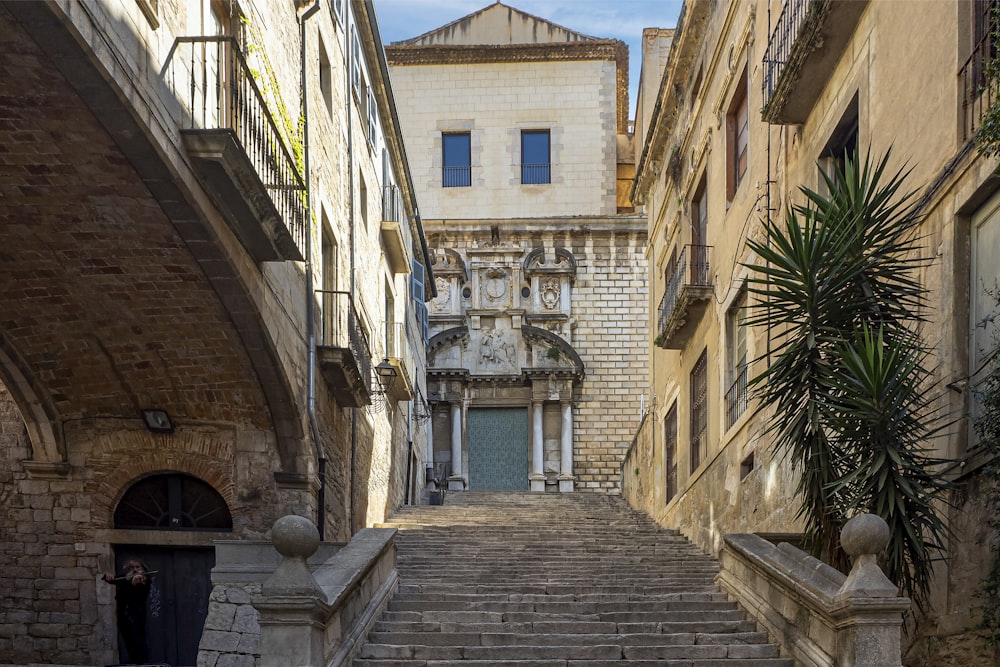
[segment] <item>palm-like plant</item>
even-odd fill
[[[774,408],[771,426],[777,448],[788,452],[799,477],[800,513],[815,551],[837,567],[847,565],[839,544],[840,526],[854,512],[867,511],[881,515],[890,525],[892,535],[884,566],[905,593],[919,600],[928,592],[931,558],[939,550],[944,527],[932,505],[945,484],[931,472],[936,460],[928,457],[923,447],[941,424],[928,396],[927,351],[916,332],[921,322],[925,294],[916,273],[927,261],[919,256],[918,217],[913,207],[913,193],[901,191],[906,172],[887,173],[888,154],[879,161],[849,159],[832,174],[823,176],[828,195],[802,188],[806,203],[789,207],[783,221],[766,221],[764,240],[748,243],[757,256],[748,288],[758,299],[747,322],[772,331],[772,356],[766,369],[749,382],[760,405]]]

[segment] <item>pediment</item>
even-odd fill
[[[596,41],[596,38],[574,31],[500,2],[496,2],[446,25],[405,41],[393,42],[393,46],[463,46],[486,45],[525,45]]]
[[[553,373],[581,380],[584,374],[584,366],[581,358],[571,345],[554,333],[537,327],[525,325],[515,330],[505,323],[492,327],[476,329],[465,326],[454,327],[438,334],[431,339],[428,346],[428,370],[441,369],[465,369],[472,377],[499,377],[508,378],[520,376],[535,375],[540,372]]]

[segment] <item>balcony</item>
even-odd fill
[[[402,200],[401,192],[396,185],[388,185],[383,187],[381,234],[381,238],[387,261],[391,270],[397,274],[408,274],[411,270],[411,259],[410,250],[412,239]]]
[[[770,37],[763,62],[763,120],[773,124],[799,124],[804,123],[827,83],[857,26],[868,0],[787,0]]]
[[[413,382],[413,372],[414,364],[409,341],[406,335],[406,328],[404,323],[390,323],[388,330],[387,360],[396,372],[396,376],[386,392],[397,401],[406,400],[412,400],[416,395]]]
[[[183,107],[182,141],[206,190],[239,240],[256,261],[304,260],[307,216],[304,202],[306,189],[299,170],[285,144],[247,63],[235,40],[231,37],[211,36],[207,37],[181,37],[175,41],[167,66],[167,77]]]
[[[687,245],[683,249],[675,267],[669,277],[666,289],[658,308],[657,335],[655,344],[664,349],[682,349],[691,337],[713,294],[713,286],[710,271],[710,254],[711,246]]]
[[[349,407],[361,407],[371,404],[372,389],[371,384],[372,368],[368,336],[364,330],[350,294],[339,291],[316,291],[321,307],[322,324],[317,344],[317,351],[321,372],[339,404]]]
[[[994,34],[996,26],[990,21],[990,28],[975,46],[973,52],[959,72],[960,92],[962,99],[963,141],[971,139],[981,126],[984,115],[996,101],[998,96],[998,84],[996,78],[987,75],[987,66],[997,50]]]

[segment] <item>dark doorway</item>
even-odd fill
[[[129,544],[115,546],[115,571],[119,573],[127,560],[140,560],[153,573],[147,604],[146,634],[150,661],[180,667],[196,665],[199,644],[207,614],[211,588],[210,572],[215,563],[214,547],[177,547]],[[232,531],[232,519],[226,502],[214,488],[204,481],[181,473],[166,473],[149,476],[137,481],[127,490],[117,505],[114,518],[115,528],[158,532]],[[119,638],[119,655],[123,655],[124,646]]]
[[[215,562],[214,548],[180,548],[139,545],[120,545],[115,548],[115,570],[120,573],[126,561],[133,559],[143,562],[149,570],[153,571],[147,607],[147,640],[150,662],[166,663],[174,667],[197,665],[198,646],[207,614],[211,589],[210,572]],[[124,646],[119,637],[119,655],[125,655]]]

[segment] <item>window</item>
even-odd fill
[[[135,483],[126,491],[114,512],[114,527],[121,529],[202,530],[227,531],[232,530],[232,519],[226,503],[220,494],[206,482],[186,474],[169,473],[150,476]]]
[[[994,313],[997,301],[988,291],[993,293],[1000,288],[1000,259],[997,255],[997,250],[1000,246],[1000,195],[997,195],[973,216],[970,243],[971,254],[970,268],[971,282],[970,289],[969,370],[972,386],[969,410],[972,423],[982,414],[981,400],[977,392],[990,369],[988,361],[994,345],[992,334],[996,323],[988,321]],[[977,434],[970,428],[970,448],[978,444]]]
[[[727,368],[727,383],[728,389],[726,395],[727,429],[732,427],[747,408],[747,380],[748,364],[747,360],[746,291],[741,290],[726,314]]]
[[[835,177],[837,173],[842,172],[848,159],[856,159],[858,151],[859,122],[858,105],[858,95],[856,93],[845,111],[820,155],[819,164],[823,172],[830,177]],[[825,192],[825,180],[821,177],[818,184],[821,190]]]
[[[400,358],[401,341],[396,340],[395,321],[395,300],[392,293],[392,287],[390,283],[386,281],[385,288],[385,356],[388,358]]]
[[[690,472],[694,472],[705,458],[707,451],[708,403],[708,384],[707,349],[699,357],[690,374],[690,399],[691,403],[690,418]]]
[[[451,133],[442,135],[443,167],[443,187],[454,187],[471,186],[471,135],[467,133]]]
[[[691,244],[697,246],[707,245],[707,229],[708,207],[707,196],[706,177],[702,176],[701,180],[696,190],[691,205],[692,237]]]
[[[665,483],[665,502],[669,503],[676,495],[678,491],[677,476],[677,405],[675,400],[664,419],[664,459],[666,476]]]
[[[550,132],[546,130],[521,131],[521,184],[547,184],[551,182],[550,165]]]
[[[368,116],[367,120],[368,124],[368,140],[373,150],[377,149],[377,130],[378,126],[377,119],[377,109],[374,91],[370,86],[368,92],[367,106]]]
[[[319,42],[319,85],[325,105],[329,114],[333,114],[332,81],[332,70],[328,54],[324,43],[321,36]]]
[[[748,161],[749,122],[746,68],[738,80],[727,115],[727,200],[732,201],[746,173]]]
[[[325,211],[323,210],[322,221],[321,257],[322,281],[322,329],[320,333],[320,345],[328,345],[334,338],[337,319],[337,300],[333,292],[337,291],[338,279],[338,248],[337,243],[330,229],[330,223]]]
[[[361,50],[359,38],[358,39],[356,28],[352,26],[351,33],[351,75],[352,87],[356,93],[361,84]]]
[[[428,311],[426,304],[424,301],[425,293],[425,288],[424,284],[425,276],[425,270],[423,265],[415,260],[411,262],[411,297],[417,320],[421,328],[423,339],[425,343],[429,340]]]

